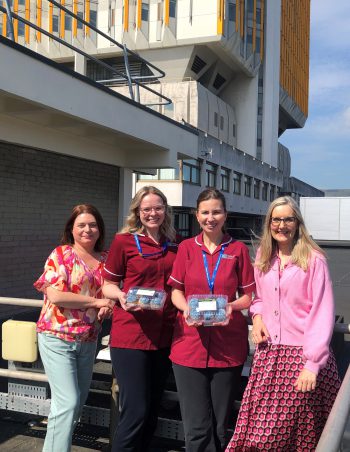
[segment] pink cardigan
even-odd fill
[[[298,346],[302,346],[305,360],[305,368],[317,374],[326,364],[329,356],[329,345],[332,335],[334,323],[334,301],[331,281],[326,260],[320,253],[314,252],[311,257],[308,270],[304,271],[299,267],[291,263],[286,266],[281,276],[279,270],[279,259],[276,255],[272,260],[271,268],[266,274],[255,268],[256,296],[250,308],[250,315],[261,314],[270,335],[271,344],[278,344]]]

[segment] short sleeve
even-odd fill
[[[172,287],[180,290],[184,291],[184,284],[186,267],[185,263],[188,258],[187,256],[188,254],[186,245],[186,241],[182,241],[179,246],[177,254],[173,265],[172,272],[168,280],[167,284]]]
[[[242,248],[238,264],[238,279],[239,283],[238,288],[240,294],[250,294],[255,291],[254,272],[250,257],[248,248],[242,243]]]
[[[125,276],[126,266],[125,241],[125,235],[121,234],[116,234],[114,239],[109,250],[107,259],[104,265],[102,272],[102,277],[106,280],[114,282],[119,282],[123,280]]]
[[[57,290],[64,291],[68,291],[68,270],[66,266],[65,261],[64,255],[62,247],[58,247],[52,251],[45,264],[43,273],[34,284],[34,286],[39,292],[44,292],[47,287],[50,286]]]

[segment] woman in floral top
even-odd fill
[[[39,349],[41,357],[51,387],[51,406],[47,431],[43,452],[69,452],[71,448],[72,433],[88,394],[91,381],[97,338],[103,318],[110,315],[113,305],[111,300],[103,298],[101,289],[102,283],[101,270],[107,254],[102,252],[104,240],[104,225],[102,217],[95,207],[85,204],[74,207],[65,227],[60,246],[54,249],[46,261],[44,272],[33,285],[44,294],[44,302],[37,325]]]

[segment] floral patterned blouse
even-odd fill
[[[97,319],[97,314],[98,310],[94,308],[81,308],[83,309],[60,307],[50,302],[46,294],[46,288],[49,286],[57,290],[79,294],[99,298],[103,297],[101,288],[103,280],[101,274],[102,268],[107,257],[107,253],[102,253],[99,266],[93,270],[87,266],[70,245],[65,245],[55,248],[46,261],[43,274],[39,278],[34,284],[35,288],[44,293],[44,303],[37,324],[37,332],[53,335],[61,339],[68,341],[84,341],[91,342],[96,340],[100,329],[100,323]]]

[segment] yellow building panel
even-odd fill
[[[142,0],[138,0],[137,7],[137,29],[141,29],[142,11]]]
[[[128,31],[129,25],[129,0],[124,0],[124,6],[123,23],[123,27],[124,31]]]
[[[25,19],[28,21],[30,21],[30,0],[25,0]],[[27,45],[30,41],[30,27],[29,25],[25,25],[25,43],[27,43]]]
[[[224,0],[217,0],[217,12],[218,10],[217,17],[217,34],[219,35],[223,35],[224,14]]]
[[[78,23],[77,19],[73,18],[73,37],[76,38],[77,36],[78,27]],[[76,16],[78,13],[78,0],[73,0],[73,12]]]
[[[310,0],[282,0],[281,33],[281,54],[280,77],[280,83],[283,88],[299,107],[306,117],[308,112],[309,78],[309,51],[310,29]]]
[[[169,22],[170,8],[170,0],[165,0],[165,15],[164,20],[165,26],[169,26]]]
[[[13,22],[14,34],[14,38],[17,43],[18,41],[18,20],[16,19],[15,18]],[[14,0],[13,5],[13,9],[14,13],[18,14],[18,0]]]
[[[42,27],[42,0],[37,0],[36,9],[37,7],[37,15],[36,24],[38,27]],[[38,42],[41,42],[41,32],[37,31],[36,34],[36,38]]]
[[[85,21],[89,22],[90,24],[90,0],[85,0]],[[85,35],[88,36],[90,35],[90,28],[87,26],[85,26]]]
[[[51,3],[49,3],[49,33],[53,34],[53,4]]]
[[[62,39],[66,38],[65,37],[65,13],[64,11],[60,9],[60,26],[59,37]],[[65,5],[65,0],[61,0],[60,3],[64,8]]]
[[[256,22],[257,4],[257,0],[254,0],[253,5],[253,26],[252,43],[252,47],[254,53],[256,50]]]

